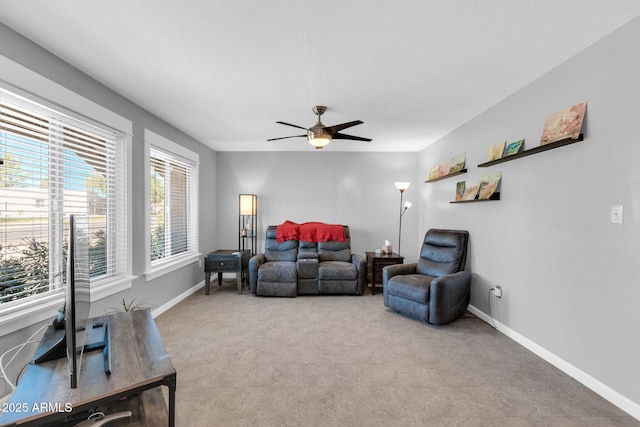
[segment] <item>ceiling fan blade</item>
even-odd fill
[[[280,121],[277,121],[276,123],[293,127],[305,130],[309,130],[308,129],[300,126],[284,122]]]
[[[331,133],[331,134],[335,134],[340,131],[347,128],[361,124],[365,123],[359,120],[355,120],[355,121],[348,122],[336,125],[330,126],[325,126],[325,129]]]
[[[339,133],[335,133],[332,137],[334,139],[357,140],[356,141],[372,142],[372,139],[361,137],[344,134]]]
[[[291,136],[281,137],[277,138],[267,139],[267,141],[273,141],[278,140],[291,138],[304,137],[306,138],[307,137],[306,133],[305,135],[299,135]]]

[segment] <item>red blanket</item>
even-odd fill
[[[290,221],[286,221],[282,224],[277,226],[276,231],[277,242],[282,242],[288,240],[297,240],[309,242],[342,241],[346,241],[343,225],[327,224],[319,222],[308,222],[300,224],[294,223]]]

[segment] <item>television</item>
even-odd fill
[[[79,215],[70,215],[68,238],[65,289],[64,328],[56,329],[55,325],[60,325],[62,320],[60,316],[54,320],[54,325],[48,329],[43,338],[39,354],[34,355],[34,363],[41,363],[67,356],[68,361],[69,383],[70,388],[77,388],[83,352],[102,349],[105,359],[105,373],[110,375],[109,346],[109,336],[108,323],[93,324],[93,328],[104,327],[104,340],[86,344],[87,333],[86,329],[90,311],[90,290],[89,237],[88,217]]]
[[[90,307],[89,264],[88,248],[89,244],[88,225],[88,218],[71,214],[69,224],[69,231],[66,278],[65,319],[66,352],[68,361],[70,385],[71,388],[76,388],[86,337],[86,326],[89,315]]]

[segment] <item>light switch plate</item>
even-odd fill
[[[623,222],[623,206],[621,205],[612,205],[611,208],[611,213],[610,222],[613,224],[622,224]]]

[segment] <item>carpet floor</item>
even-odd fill
[[[640,427],[640,422],[473,315],[467,315],[446,326],[436,327],[402,316],[384,307],[382,295],[346,296],[309,296],[293,298],[266,298],[237,293],[234,281],[223,281],[223,287],[213,284],[210,296],[201,290],[158,317],[156,323],[177,372],[177,425],[182,427],[201,426],[431,426]]]

